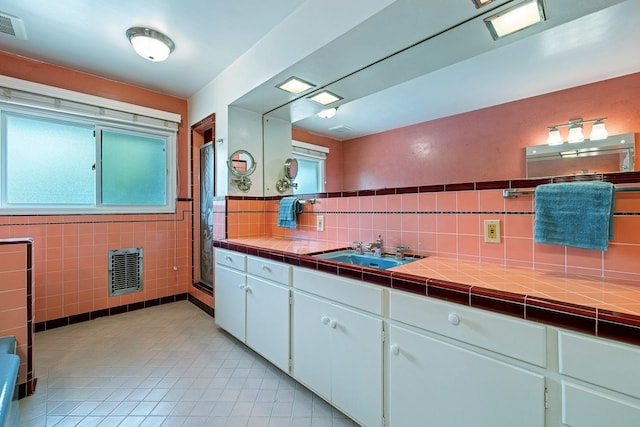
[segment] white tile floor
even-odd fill
[[[293,427],[312,426],[356,426],[353,422],[255,353],[219,329],[211,318],[189,302],[183,301],[42,332],[35,335],[35,370],[38,380],[36,394],[21,401],[21,426],[229,426],[286,426]]]

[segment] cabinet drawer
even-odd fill
[[[242,271],[246,271],[246,260],[247,256],[244,254],[223,249],[215,249],[215,260],[216,264],[226,266],[238,270]]]
[[[293,273],[293,282],[295,288],[347,305],[379,315],[383,314],[383,292],[382,287],[364,284],[360,282],[325,273],[318,272],[303,268],[294,268]]]
[[[546,328],[541,325],[486,312],[458,305],[394,291],[390,291],[389,314],[391,319],[492,351],[542,367],[546,367]]]
[[[272,261],[262,258],[249,256],[247,259],[247,270],[249,274],[260,277],[289,286],[291,285],[291,266],[277,262]]]
[[[620,343],[610,342],[597,338],[587,337],[561,331],[558,335],[559,345],[559,370],[561,374],[569,376],[635,397],[640,399],[640,372],[638,365],[640,358],[640,348],[634,347]]]
[[[562,387],[563,402],[562,415],[563,425],[586,427],[619,426],[637,426],[640,419],[640,402],[627,401],[608,394],[593,390],[574,384],[563,382]]]

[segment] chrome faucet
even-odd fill
[[[405,256],[404,252],[409,249],[409,246],[406,246],[400,245],[396,247],[396,251],[395,258],[397,260],[403,260]]]
[[[359,255],[364,255],[363,244],[362,242],[354,241],[352,242],[355,247],[354,248],[355,253]]]
[[[367,250],[369,250],[373,252],[375,257],[376,256],[382,257],[383,240],[380,234],[378,237],[376,241],[368,244],[367,246]]]

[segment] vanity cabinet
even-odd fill
[[[423,426],[483,426],[502,427],[521,426],[540,427],[545,425],[545,376],[509,358],[530,359],[540,365],[546,365],[545,330],[543,326],[524,322],[422,297],[391,291],[389,297],[390,328],[389,326],[388,411],[389,425],[394,427],[415,426],[418,419]],[[479,348],[491,350],[478,352]],[[492,355],[497,348],[500,352]]]
[[[382,289],[351,280],[309,270],[294,268],[294,285],[292,312],[292,354],[293,366],[292,373],[295,378],[363,426],[381,426],[383,421],[383,350]]]
[[[561,331],[558,335],[559,359],[559,370],[562,375],[562,421],[564,425],[586,427],[606,426],[615,427],[640,426],[640,370],[638,366],[640,362],[640,348],[607,340]]]
[[[216,252],[216,277],[215,287],[216,305],[215,318],[218,325],[243,342],[283,371],[289,372],[290,337],[290,301],[291,267],[285,264],[219,249]]]
[[[215,250],[216,263],[215,274],[215,298],[216,302],[215,313],[215,322],[219,326],[241,341],[245,342],[246,322],[246,255],[220,249]]]

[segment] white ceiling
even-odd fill
[[[272,114],[294,121],[297,127],[338,139],[347,139],[488,106],[640,71],[640,24],[640,0],[545,0],[549,18],[547,23],[495,42],[491,38],[471,0],[396,0],[387,8],[237,100],[233,104],[262,113],[275,109]],[[119,0],[99,1],[77,0],[1,0],[0,11],[22,18],[29,38],[25,41],[0,33],[0,50],[86,72],[187,99],[212,80],[307,0],[279,0],[266,3],[261,0]],[[310,79],[320,87],[325,86],[346,97],[335,118],[317,119],[305,98],[278,109],[292,99],[287,94],[273,87],[291,74]],[[164,32],[174,40],[177,48],[166,62],[152,63],[137,56],[130,47],[124,31],[131,26],[147,26]],[[438,36],[411,50],[373,67],[366,66],[409,45],[443,32]],[[338,124],[354,129],[341,135],[327,129]],[[495,0],[489,7],[498,8],[515,0]],[[361,68],[365,70],[346,79],[341,77]],[[293,43],[305,42],[298,34],[292,34]]]
[[[280,0],[268,2],[268,8],[263,0],[59,0],[52,1],[33,0],[1,0],[0,13],[10,14],[23,20],[28,37],[26,41],[0,33],[0,50],[147,88],[187,99],[209,82],[290,14],[306,0]],[[176,47],[169,60],[161,63],[153,63],[135,55],[125,35],[126,30],[134,26],[144,26],[161,31],[173,40]]]

